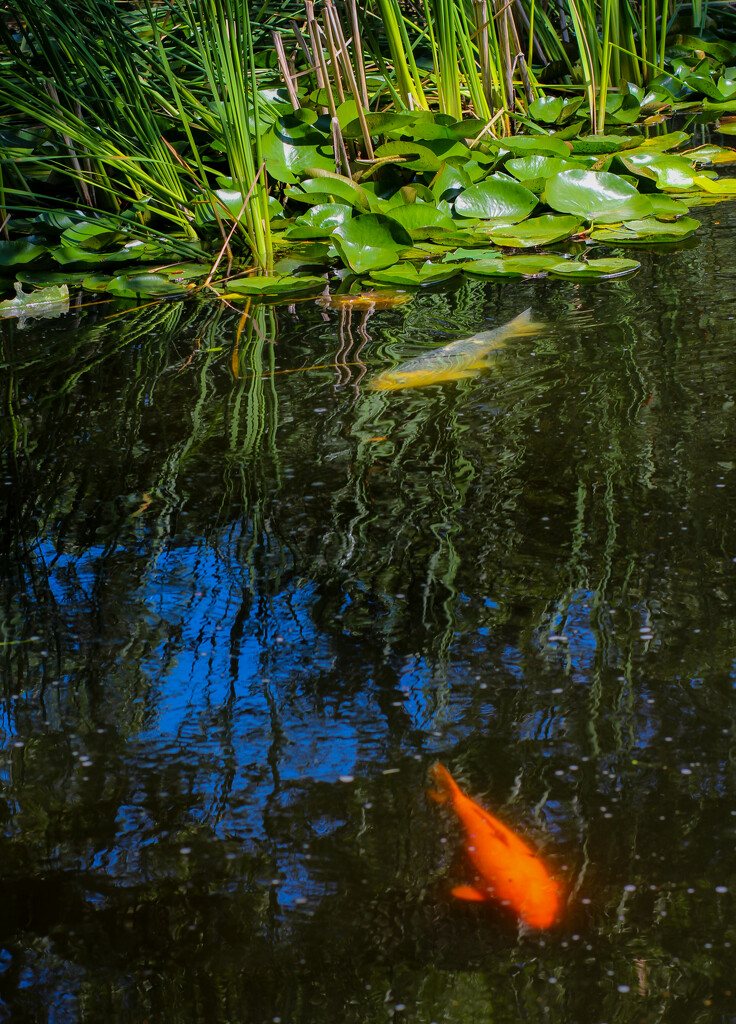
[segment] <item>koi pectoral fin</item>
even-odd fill
[[[470,885],[461,885],[454,887],[451,891],[452,895],[459,899],[476,902],[486,902],[486,896],[478,889]]]

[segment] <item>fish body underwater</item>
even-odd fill
[[[533,320],[529,308],[507,323],[497,328],[455,341],[438,349],[425,353],[406,362],[393,369],[377,374],[370,383],[371,390],[384,391],[423,386],[472,377],[491,365],[494,353],[504,348],[506,339],[538,333],[546,325]]]
[[[509,906],[527,926],[542,929],[550,927],[558,917],[560,909],[560,889],[540,859],[514,832],[464,794],[447,769],[437,762],[430,771],[436,787],[429,795],[437,802],[450,805],[467,832],[466,850],[478,876],[476,884],[455,887],[451,892],[459,898],[476,901],[497,901]]]

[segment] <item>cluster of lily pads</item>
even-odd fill
[[[262,139],[270,183],[281,182],[281,201],[272,196],[272,230],[277,257],[272,275],[247,274],[210,284],[219,294],[286,297],[324,292],[330,269],[347,281],[410,288],[437,283],[460,273],[488,277],[608,277],[633,272],[639,261],[619,255],[592,256],[593,243],[616,248],[679,242],[696,232],[700,223],[689,215],[690,206],[736,195],[736,179],[718,176],[713,165],[736,162],[736,151],[713,145],[688,148],[689,134],[679,131],[647,135],[579,135],[580,122],[504,139],[489,138],[484,122],[421,111],[368,114],[368,127],[378,143],[372,160],[355,163],[351,177],[335,172],[326,119],[307,109],[275,118]],[[14,275],[18,283],[56,289],[63,284],[120,297],[171,297],[196,290],[210,272],[204,261],[166,261],[167,242],[126,237],[125,225],[100,217],[40,214],[29,237],[0,243],[0,266],[26,265]],[[536,116],[565,120],[574,115],[577,104],[553,96],[537,102]],[[347,104],[341,112],[346,139],[357,138],[361,126]],[[0,306],[0,314],[10,315],[29,299],[23,292]],[[222,189],[222,204],[234,209],[242,198]],[[570,239],[581,244],[572,247],[559,247]],[[94,272],[78,268],[93,263]],[[42,259],[46,270],[32,266]]]

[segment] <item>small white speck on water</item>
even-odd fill
[[[715,887],[715,891],[718,893],[726,893],[728,892],[728,888],[729,887],[720,885]]]
[[[630,986],[624,984],[620,984],[622,985],[617,986],[617,991],[620,993],[624,994],[630,992]]]
[[[342,775],[338,777],[340,782],[346,783],[350,783],[354,781],[354,776],[350,775]]]
[[[191,852],[191,847],[186,846],[182,846],[179,851],[182,856],[186,856],[190,854],[192,851]]]
[[[624,887],[624,891],[628,892],[632,892],[636,891],[636,886],[633,884],[626,884]]]

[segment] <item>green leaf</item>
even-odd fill
[[[544,254],[524,255],[504,257],[500,259],[479,260],[461,265],[463,271],[481,276],[532,277],[547,273],[550,267],[557,265],[560,261],[559,255]]]
[[[570,157],[571,153],[570,145],[565,141],[550,135],[535,135],[533,136],[520,136],[508,137],[498,141],[493,141],[492,146],[519,156],[533,155],[554,156],[565,158]]]
[[[356,273],[363,273],[388,267],[396,262],[400,251],[411,247],[412,243],[411,237],[404,227],[391,217],[379,214],[362,214],[338,227],[332,236],[333,243],[343,261]]]
[[[643,244],[680,241],[692,235],[700,225],[699,221],[689,217],[682,217],[674,222],[665,222],[652,218],[645,218],[641,220],[632,220],[622,225],[610,228],[603,227],[592,231],[591,238],[596,241],[620,244]]]
[[[29,293],[24,293],[20,282],[15,283],[16,298],[0,302],[0,318],[18,317],[22,319],[30,316],[40,318],[55,317],[67,312],[69,308],[69,292],[66,284],[37,289]]]
[[[319,294],[324,291],[327,282],[323,277],[309,276],[271,276],[257,276],[242,278],[227,282],[225,286],[227,294],[233,293],[238,295],[272,297],[288,297],[307,294]]]
[[[495,229],[492,233],[492,240],[499,245],[525,248],[549,244],[568,238],[582,229],[583,225],[579,218],[569,215],[544,214],[527,220],[513,227],[504,227]]]
[[[536,121],[549,124],[561,124],[573,117],[584,101],[582,96],[568,101],[564,97],[549,96],[536,98],[529,106],[529,114]]]
[[[375,155],[378,159],[389,156],[399,157],[402,165],[414,171],[427,171],[434,172],[440,169],[441,160],[431,149],[418,143],[401,140],[387,142],[375,149]]]
[[[581,279],[590,278],[606,278],[617,277],[629,274],[638,269],[641,265],[638,261],[622,258],[601,258],[582,261],[572,260],[562,261],[549,269],[548,273],[552,276]]]
[[[627,169],[638,175],[646,177],[656,181],[659,188],[686,190],[695,187],[694,179],[695,173],[692,163],[683,157],[642,148],[619,154],[618,158]]]
[[[552,157],[536,154],[532,154],[527,156],[516,158],[506,161],[503,168],[509,171],[518,180],[522,182],[539,178],[546,179],[564,170],[573,169],[586,169],[583,163],[558,157]]]
[[[352,210],[349,206],[333,203],[316,205],[295,219],[294,225],[286,230],[286,236],[291,239],[305,239],[329,237],[336,228],[347,221],[352,217]]]
[[[451,201],[461,192],[473,183],[471,177],[464,168],[444,163],[432,182],[431,187],[432,194],[437,200],[444,199]]]
[[[310,168],[320,168],[334,171],[335,164],[334,157],[329,148],[329,139],[313,125],[296,120],[290,116],[278,119],[262,136],[262,150],[269,176],[284,183],[294,183]]]
[[[495,220],[507,223],[517,223],[525,219],[537,205],[537,197],[517,182],[493,181],[488,180],[468,188],[455,199],[455,210],[458,215],[465,217],[475,217],[485,220]]]
[[[399,129],[410,130],[416,119],[411,113],[399,112],[385,112],[381,113],[367,113],[365,117],[371,137],[384,135],[392,130]],[[343,127],[341,122],[343,137],[350,140],[362,137],[362,132],[359,119],[356,117]]]
[[[162,274],[150,273],[132,274],[118,275],[112,278],[107,287],[109,293],[120,297],[159,296],[178,294],[184,294],[181,286]]]
[[[448,214],[427,203],[414,203],[393,208],[388,215],[400,224],[414,236],[415,232],[428,227],[440,227],[452,231],[457,225]]]
[[[68,273],[49,271],[21,271],[16,273],[16,278],[18,282],[38,288],[56,286],[65,284],[72,287],[78,287],[82,285],[85,274],[79,272],[75,273],[67,272]]]
[[[636,138],[626,136],[608,135],[589,135],[585,137],[573,140],[572,145],[574,154],[603,154],[617,152],[634,147],[639,143]]]
[[[29,238],[12,241],[0,240],[0,266],[12,266],[28,263],[49,250],[46,246],[37,244]]]
[[[389,268],[371,272],[370,278],[380,283],[398,284],[405,286],[417,286],[440,282],[451,278],[457,274],[459,268],[445,265],[438,265],[428,262],[419,267],[407,261],[402,261]]]
[[[370,200],[366,190],[345,176],[330,172],[323,172],[315,177],[309,177],[300,182],[298,187],[290,187],[285,190],[285,194],[290,198],[309,203],[309,198],[304,198],[305,194],[328,195],[331,200],[338,199],[346,202],[357,209],[367,212],[370,208]]]
[[[652,207],[647,197],[639,194],[635,187],[618,175],[607,172],[598,172],[578,170],[568,170],[555,175],[548,180],[545,191],[545,201],[555,210],[601,223],[611,223],[650,215]]]

